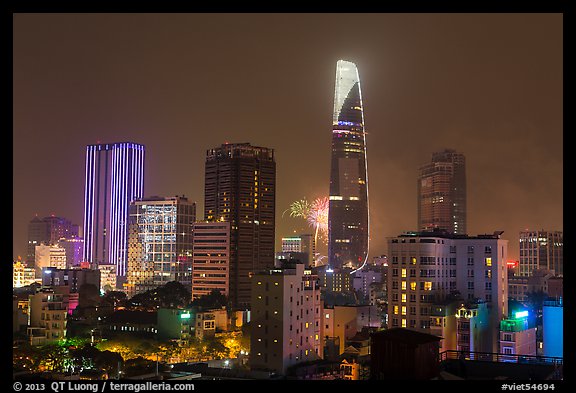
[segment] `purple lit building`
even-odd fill
[[[86,167],[84,221],[84,245],[83,260],[95,264],[113,264],[117,266],[116,274],[121,277],[126,275],[128,219],[128,209],[131,201],[142,198],[144,189],[144,167],[145,149],[143,145],[130,142],[88,145],[86,152]]]

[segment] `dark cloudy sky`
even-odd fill
[[[372,256],[386,253],[386,238],[417,227],[416,180],[419,166],[430,160],[432,151],[450,147],[466,155],[468,187],[468,233],[473,235],[502,229],[509,242],[509,257],[518,258],[518,231],[525,229],[563,230],[563,19],[561,13],[420,14],[416,13],[208,14],[13,14],[13,257],[25,255],[28,223],[35,216],[58,215],[82,226],[85,145],[131,141],[146,145],[145,195],[185,195],[197,203],[197,216],[203,216],[204,159],[206,150],[227,142],[246,142],[275,149],[277,168],[277,239],[304,228],[304,222],[281,215],[294,200],[328,195],[335,66],[338,58],[356,62],[361,78],[367,136]]]

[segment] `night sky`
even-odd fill
[[[305,221],[281,215],[293,201],[328,196],[335,69],[339,58],[357,63],[360,75],[366,126],[371,233],[370,256],[386,254],[386,238],[417,229],[417,180],[419,166],[429,161],[433,151],[453,147],[467,159],[468,231],[470,235],[504,230],[503,238],[509,239],[509,258],[518,259],[518,232],[527,229],[563,230],[563,19],[561,13],[412,14],[393,13],[231,14],[13,14],[13,257],[25,256],[28,222],[35,216],[63,216],[82,227],[86,144],[132,141],[146,145],[145,196],[184,195],[197,203],[197,218],[203,218],[204,166],[206,150],[227,142],[274,148],[277,166],[276,246],[279,251],[281,237],[307,229]]]

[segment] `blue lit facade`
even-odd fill
[[[351,62],[341,60],[337,62],[332,134],[332,146],[329,209],[328,224],[328,258],[330,267],[335,268],[347,267],[354,269],[360,268],[365,264],[368,257],[369,235],[369,221],[366,152],[366,144],[360,82],[356,65]]]
[[[544,349],[543,354],[548,357],[563,357],[563,305],[562,298],[558,300],[548,300],[543,303],[543,345]]]
[[[131,201],[142,198],[144,189],[144,167],[145,149],[143,145],[129,142],[121,143],[88,145],[86,151],[85,201],[84,210],[84,243],[83,260],[95,264],[113,264],[117,266],[117,276],[126,276],[128,217],[128,209]]]

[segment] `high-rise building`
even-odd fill
[[[418,192],[418,228],[422,231],[437,229],[441,229],[454,234],[467,234],[466,195],[466,182],[465,159],[464,155],[449,148],[442,151],[433,153],[431,162],[421,166],[417,184]]]
[[[534,270],[539,269],[545,269],[554,271],[554,275],[563,276],[563,231],[552,231],[540,230],[538,231],[521,231],[519,237],[520,248],[519,273],[520,276],[528,276],[532,275]]]
[[[364,119],[359,74],[356,65],[348,61],[341,60],[337,61],[332,133],[332,146],[328,224],[328,264],[333,268],[347,267],[355,269],[364,265],[368,257],[369,235],[368,186],[366,152],[366,136],[364,128]]]
[[[249,360],[251,369],[269,370],[282,374],[286,374],[287,368],[298,363],[315,360],[323,358],[322,301],[320,297],[320,290],[316,284],[317,278],[304,268],[304,264],[300,263],[286,265],[283,269],[275,269],[257,272],[252,277],[252,296],[250,348],[250,356]]]
[[[117,266],[116,275],[124,277],[126,274],[128,226],[128,210],[131,201],[142,198],[144,189],[144,167],[145,149],[143,145],[130,142],[88,145],[86,151],[86,166],[84,216],[84,245],[83,260],[95,264],[113,264]]]
[[[221,221],[230,222],[230,259],[229,282],[229,299],[234,308],[250,308],[250,272],[274,267],[276,166],[273,149],[253,146],[248,143],[232,144],[227,143],[207,151],[205,167],[205,193],[204,220],[209,221]]]
[[[142,285],[147,278],[152,287],[162,286],[171,281],[177,281],[183,284],[191,291],[192,275],[192,249],[193,227],[196,211],[196,205],[183,196],[167,197],[159,197],[155,196],[134,201],[130,204],[129,213],[129,245],[126,290],[131,293],[137,293],[141,290],[133,290],[136,284]]]
[[[193,228],[193,256],[192,269],[193,273],[192,282],[192,300],[208,294],[214,290],[218,290],[223,295],[228,296],[229,286],[230,250],[230,222],[217,221],[219,222],[195,222]]]
[[[78,225],[74,224],[68,219],[52,215],[41,219],[35,216],[30,222],[28,226],[28,240],[26,260],[25,261],[28,267],[33,267],[35,262],[35,247],[42,244],[47,245],[53,245],[60,241],[62,238],[67,239],[78,238]]]
[[[498,334],[500,321],[508,315],[507,258],[508,241],[500,238],[501,231],[490,234],[473,236],[455,235],[437,231],[428,232],[412,232],[388,239],[389,262],[387,278],[388,304],[388,327],[404,327],[431,333],[430,326],[441,316],[436,314],[435,308],[458,294],[468,303],[485,303],[489,313],[488,322],[490,328],[486,331],[492,336],[484,336],[487,344],[482,348],[487,352],[498,352]],[[466,309],[471,310],[485,307],[468,304]]]

